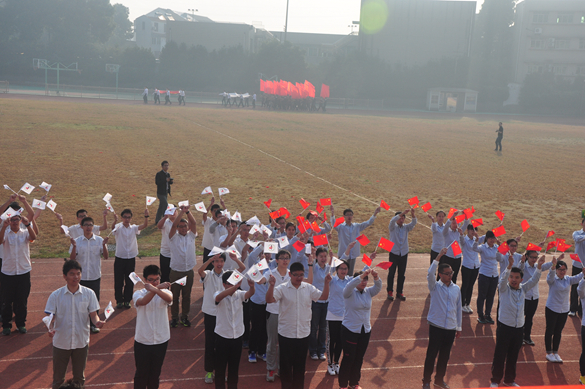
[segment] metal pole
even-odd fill
[[[116,72],[116,99],[118,99],[118,72]]]
[[[287,32],[288,18],[288,14],[289,0],[287,0],[286,14],[285,21],[284,42],[286,42],[287,36]]]
[[[59,76],[60,70],[59,72],[60,67],[60,63],[57,63],[57,92],[58,96],[60,93],[60,89]]]
[[[44,94],[48,95],[48,91],[47,74],[47,68],[45,64],[45,91],[46,93]]]

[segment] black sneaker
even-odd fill
[[[434,386],[445,389],[450,389],[450,388],[444,381],[442,382],[434,382]]]
[[[405,298],[404,294],[398,294],[398,296],[397,296],[401,301],[405,301],[406,300],[406,296]]]
[[[182,319],[181,319],[180,323],[184,326],[186,327],[190,327],[191,325],[190,321],[186,318]]]
[[[495,323],[491,317],[490,315],[486,315],[484,318],[485,321],[489,324],[495,324]]]
[[[524,339],[523,343],[530,346],[534,346],[536,344],[530,339]]]
[[[122,309],[124,306],[124,304],[120,302],[118,304],[117,302],[116,308],[118,309]]]
[[[172,328],[176,328],[178,325],[178,320],[176,319],[172,319],[170,323],[170,327]]]
[[[486,321],[484,316],[478,316],[477,321],[481,324],[488,324],[488,322]]]
[[[123,304],[125,310],[126,309],[130,309],[131,307],[131,306],[130,302],[126,302]]]
[[[392,291],[388,291],[388,294],[387,299],[391,301],[395,301],[394,300],[393,292]]]

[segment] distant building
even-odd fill
[[[188,47],[200,45],[211,51],[241,45],[245,52],[256,52],[264,41],[275,39],[270,33],[263,29],[241,23],[217,23],[206,17],[187,13],[181,13],[169,9],[157,8],[151,12],[135,19],[135,37],[136,43],[139,47],[150,48],[157,59],[167,42],[172,40],[179,44],[185,43]]]
[[[400,64],[408,67],[426,65],[430,60],[452,59],[469,56],[474,25],[476,8],[476,1],[410,0],[384,0],[388,10],[388,17],[380,31],[373,34],[366,34],[364,27],[364,20],[360,20],[360,49],[368,55],[378,56],[390,64]],[[362,10],[364,5],[369,0],[362,0]]]
[[[286,37],[287,41],[305,51],[305,60],[307,64],[312,65],[318,64],[324,60],[335,56],[338,54],[346,54],[358,50],[359,39],[356,34],[350,34],[346,35],[336,34],[302,33],[297,32],[287,32]],[[280,31],[271,31],[272,35],[281,42],[284,42],[284,32]]]
[[[556,75],[573,78],[577,76],[585,76],[585,0],[526,0],[516,5],[516,13],[514,26],[515,32],[515,50],[514,79],[516,83],[522,84],[527,74],[536,73],[552,72]]]

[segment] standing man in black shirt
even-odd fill
[[[157,173],[155,177],[155,181],[157,186],[157,196],[159,200],[159,207],[156,216],[156,224],[163,217],[168,205],[167,199],[167,195],[171,195],[170,185],[173,185],[173,180],[168,172],[169,164],[166,160],[161,163],[162,170]]]
[[[495,151],[500,151],[502,150],[501,140],[503,139],[503,135],[504,131],[502,123],[500,121],[498,130],[496,130],[497,134],[497,138],[495,142],[496,146]]]

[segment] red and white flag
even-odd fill
[[[208,255],[210,256],[214,256],[214,255],[223,253],[226,251],[220,248],[221,247],[214,246]]]
[[[107,203],[111,201],[112,197],[113,196],[109,193],[105,193],[107,194],[103,197],[103,200]]]
[[[262,260],[257,263],[256,264],[259,270],[263,271],[269,268],[268,264],[265,258],[262,259]]]
[[[258,267],[257,265],[252,265],[246,274],[248,275],[251,280],[257,283],[261,281],[263,277],[263,275],[261,271]]]
[[[47,192],[49,192],[52,186],[52,185],[47,183],[43,181],[42,184],[39,185],[39,187],[43,189]]]
[[[146,196],[146,206],[148,206],[154,203],[157,199],[158,198],[154,197]]]
[[[58,204],[53,201],[54,200],[49,200],[49,202],[47,202],[47,208],[48,208],[54,212],[57,205]]]
[[[111,315],[114,311],[114,309],[111,301],[110,301],[104,312],[105,320],[107,320]]]
[[[231,284],[231,285],[235,285],[244,279],[244,276],[236,270],[232,270],[232,275],[228,278],[227,282]]]
[[[277,238],[277,240],[279,244],[280,248],[283,248],[289,245],[289,241],[286,235],[281,237]]]
[[[186,276],[184,277],[183,277],[173,282],[173,283],[177,284],[181,286],[185,286],[187,282],[187,276]]]
[[[250,247],[255,248],[261,243],[258,241],[254,241],[248,240],[247,243]]]
[[[277,254],[278,252],[278,244],[275,242],[265,242],[264,245],[264,253],[268,253]]]
[[[233,245],[226,249],[226,252],[229,254],[234,254],[239,258],[241,258],[241,254],[240,253],[235,246],[236,245]]]
[[[240,212],[236,211],[232,216],[232,218],[230,219],[241,222],[242,221],[241,214]]]
[[[178,204],[179,207],[187,206],[188,208],[189,204],[189,201],[187,200],[183,201],[180,201]]]
[[[219,194],[219,196],[225,195],[230,193],[229,189],[227,188],[218,188]]]
[[[204,189],[201,194],[203,195],[206,194],[213,194],[211,186],[209,186],[205,188]]]
[[[177,208],[172,205],[169,205],[169,207],[167,207],[167,209],[164,214],[165,215],[173,215],[175,213],[176,209]]]
[[[138,282],[142,282],[142,281],[138,275],[134,272],[131,272],[129,275],[129,277],[134,284],[135,286]]]
[[[70,235],[69,228],[67,226],[63,225],[61,225],[61,228],[66,236],[71,237]]]
[[[46,202],[40,201],[42,200],[33,199],[32,208],[35,208],[43,210],[46,208]]]
[[[203,213],[207,213],[207,210],[203,202],[201,202],[194,205],[194,206],[196,210]]]
[[[26,183],[21,187],[20,191],[22,191],[30,195],[32,191],[33,191],[35,187],[29,184],[30,183]]]

